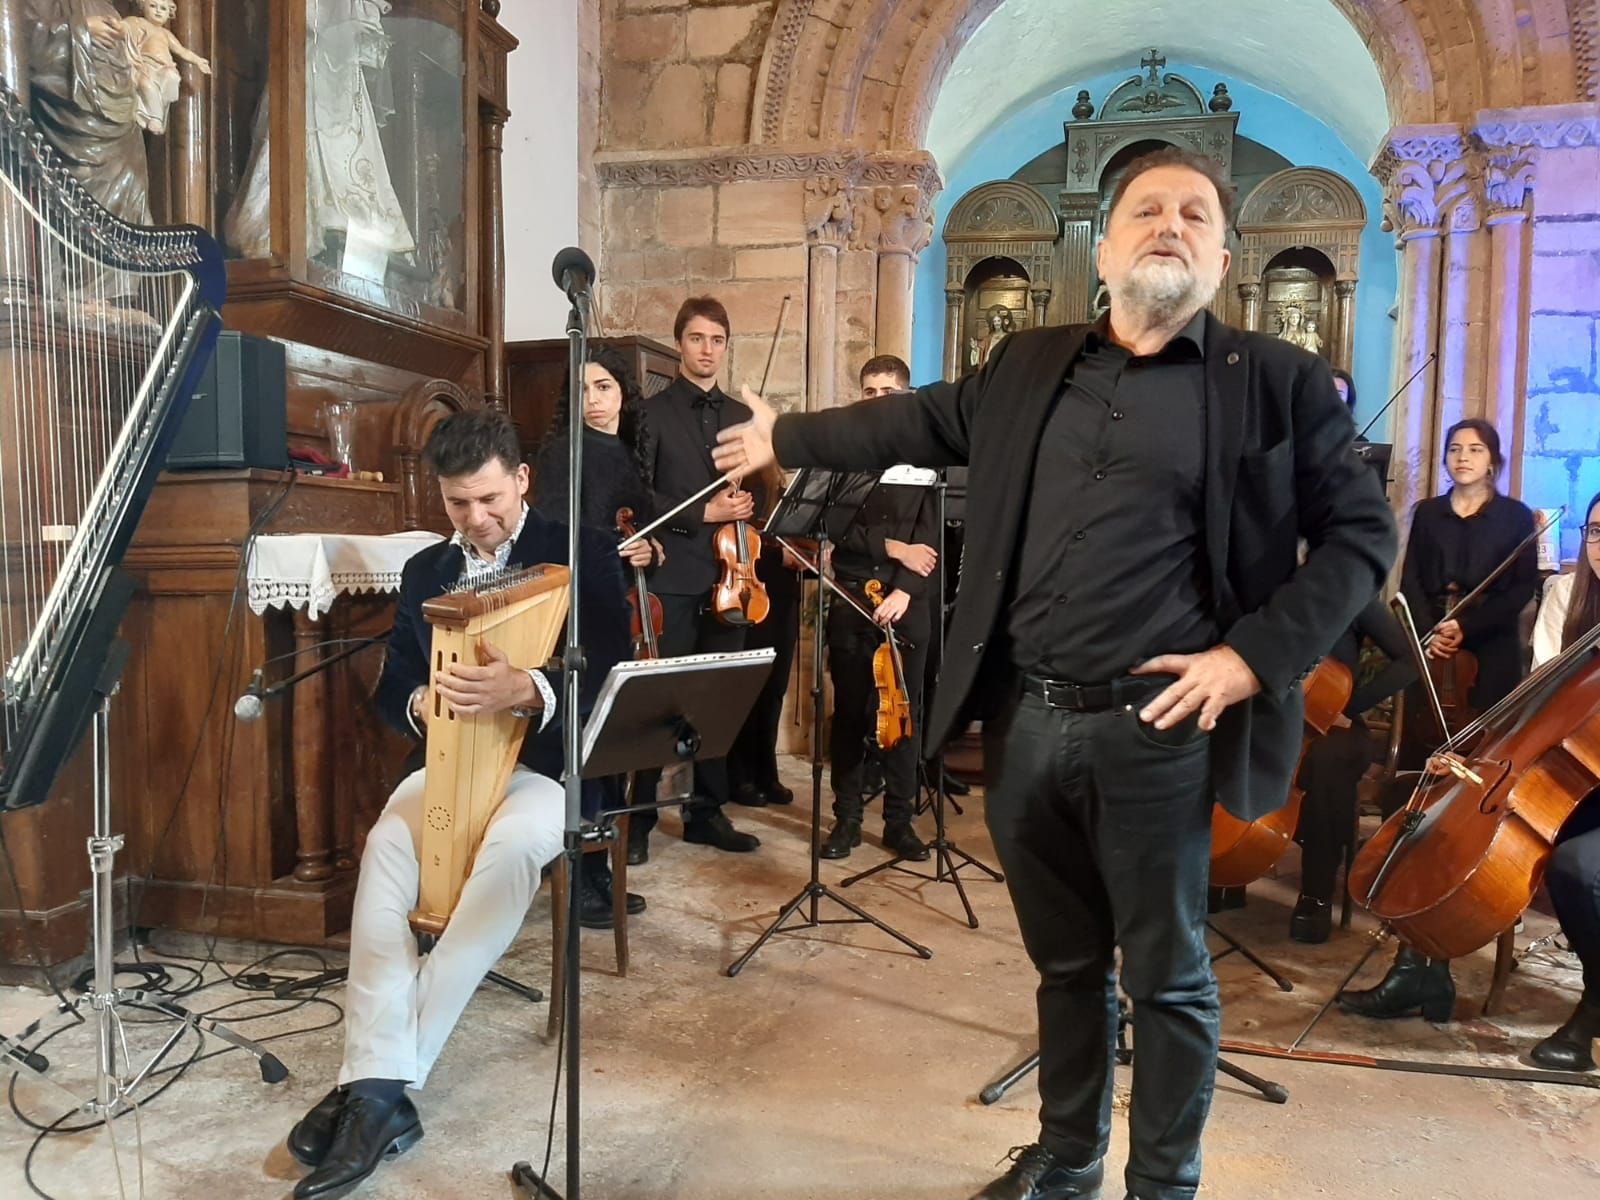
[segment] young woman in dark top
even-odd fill
[[[1537,549],[1530,541],[1494,582],[1456,617],[1445,616],[1451,583],[1460,597],[1472,591],[1536,529],[1533,513],[1520,502],[1497,492],[1496,481],[1503,466],[1499,435],[1489,422],[1474,418],[1458,422],[1448,430],[1443,461],[1454,484],[1445,495],[1422,500],[1415,509],[1402,570],[1402,589],[1420,633],[1436,630],[1426,652],[1431,661],[1444,661],[1465,650],[1476,656],[1479,670],[1468,699],[1472,708],[1481,713],[1508,694],[1523,676],[1523,641],[1520,635],[1520,615],[1534,595],[1538,584]],[[1391,969],[1375,988],[1341,991],[1338,1003],[1348,1011],[1378,1019],[1422,1014],[1432,1020],[1448,1020],[1456,993],[1447,960],[1430,960],[1403,945]],[[1418,730],[1425,708],[1417,688],[1407,697],[1408,730]],[[1431,746],[1409,750],[1407,760],[1414,766]]]

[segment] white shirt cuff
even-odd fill
[[[541,696],[542,706],[540,717],[539,732],[546,728],[556,711],[557,703],[555,690],[543,672],[535,668],[524,668]]]

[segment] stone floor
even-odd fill
[[[790,809],[735,810],[735,821],[763,836],[761,851],[737,858],[680,842],[675,817],[665,819],[650,863],[631,876],[651,908],[633,923],[629,978],[614,976],[609,934],[585,934],[583,1195],[608,1200],[961,1200],[994,1173],[1007,1148],[1034,1138],[1037,1096],[1030,1078],[991,1108],[977,1102],[978,1088],[1033,1048],[1032,983],[1002,886],[963,872],[981,928],[967,928],[954,888],[892,871],[843,893],[935,951],[925,962],[870,926],[837,925],[778,936],[733,980],[721,972],[805,881],[809,775],[802,763],[785,764],[802,800]],[[1220,1079],[1208,1133],[1205,1197],[1212,1200],[1405,1197],[1409,1200],[1510,1200],[1600,1196],[1600,1092],[1584,1088],[1484,1081],[1251,1058],[1238,1061],[1288,1087],[1288,1105],[1271,1105],[1232,1080]],[[414,1150],[385,1167],[357,1194],[377,1200],[510,1198],[506,1172],[514,1160],[543,1157],[556,1049],[542,1038],[546,1012],[491,987],[477,994],[419,1103],[428,1134]],[[328,1088],[340,1057],[340,1030],[327,1027],[273,1043],[292,1075],[270,1087],[238,1053],[201,1062],[140,1114],[115,1123],[128,1196],[138,1195],[137,1137],[142,1134],[145,1195],[164,1197],[287,1197],[299,1172],[281,1143],[291,1123]],[[1334,1013],[1307,1039],[1309,1048],[1508,1067],[1568,1012],[1578,980],[1569,956],[1532,954],[1512,979],[1505,1016],[1476,1018],[1491,964],[1487,951],[1458,967],[1461,1021],[1442,1029],[1415,1020],[1368,1026]],[[1281,966],[1296,986],[1284,994],[1235,954],[1220,962],[1227,1037],[1280,1045],[1291,1041],[1363,950],[1365,923],[1320,948],[1294,945],[1282,937],[1294,888],[1290,877],[1255,885],[1248,908],[1218,919]],[[118,1195],[117,1179],[104,1133],[45,1138],[31,1162],[36,1186],[62,1200]],[[548,973],[549,911],[542,895],[503,967],[543,986]],[[22,1166],[33,1136],[12,1114],[0,1115],[0,1197],[27,1197]],[[91,1079],[92,1043],[77,1029],[48,1046],[55,1074],[80,1086]],[[335,1011],[323,1003],[240,1025],[256,1038],[328,1022]],[[0,1028],[15,1029],[47,1006],[36,992],[0,991]],[[991,856],[977,801],[951,823],[957,843],[982,858]],[[64,1110],[55,1094],[26,1081],[13,1090],[25,1112],[45,1124]],[[845,864],[823,864],[827,882],[879,859],[870,844]],[[242,995],[224,983],[192,1001],[204,1009]],[[1119,1104],[1110,1166],[1120,1173],[1126,1134]],[[248,998],[231,1019],[274,1007]],[[250,956],[246,947],[227,948],[234,970]],[[150,1029],[130,1029],[134,1046],[151,1044]],[[1550,929],[1533,915],[1524,942]]]

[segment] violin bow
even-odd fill
[[[1437,357],[1437,351],[1432,351],[1424,361],[1391,396],[1385,404],[1356,435],[1357,439],[1364,438],[1367,433],[1410,385]]]
[[[844,600],[865,619],[876,625],[874,615],[848,591],[820,569],[820,565],[814,562],[780,535],[772,535],[779,546],[787,550],[833,592]]]

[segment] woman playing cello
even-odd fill
[[[1524,675],[1519,618],[1538,588],[1537,550],[1529,540],[1510,567],[1459,613],[1448,611],[1455,597],[1465,596],[1484,581],[1535,530],[1534,514],[1521,502],[1499,493],[1495,483],[1503,467],[1499,435],[1491,423],[1474,418],[1457,422],[1447,433],[1443,462],[1453,483],[1447,494],[1423,500],[1416,506],[1404,557],[1402,587],[1420,633],[1434,631],[1426,653],[1442,698],[1455,689],[1460,708],[1483,712],[1507,695]],[[1449,1020],[1456,992],[1447,959],[1432,960],[1403,945],[1390,970],[1375,988],[1341,991],[1338,1003],[1349,1012],[1380,1019],[1408,1016],[1420,1011],[1431,1020]],[[1400,765],[1419,768],[1432,746],[1425,744],[1428,710],[1418,687],[1407,694],[1408,736]],[[1386,818],[1406,797],[1392,793],[1385,801]],[[1476,663],[1476,682],[1468,684],[1464,653]],[[1431,745],[1438,745],[1444,735],[1434,732]]]

